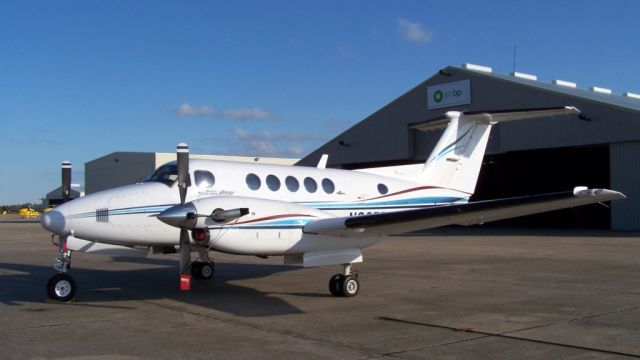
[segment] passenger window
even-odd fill
[[[328,194],[332,194],[335,190],[335,186],[331,179],[326,178],[322,180],[322,186],[324,191]]]
[[[280,189],[281,183],[279,179],[274,175],[268,175],[266,178],[266,183],[269,189],[273,191],[276,191]]]
[[[261,181],[259,177],[255,174],[251,173],[246,176],[246,183],[249,188],[253,190],[257,190],[259,189],[261,185]]]
[[[208,188],[213,186],[215,183],[215,178],[213,174],[211,172],[207,171],[200,170],[196,170],[194,173],[196,187],[204,187]]]
[[[309,193],[315,193],[317,189],[317,184],[315,180],[309,177],[306,177],[304,180],[304,185],[306,189]]]
[[[388,193],[388,189],[387,186],[381,183],[377,185],[378,191],[378,192],[383,195]]]
[[[291,176],[287,176],[285,180],[285,183],[288,190],[292,192],[296,192],[299,190],[299,186],[300,186],[298,181],[295,177]]]

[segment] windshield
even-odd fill
[[[143,179],[143,182],[159,182],[164,184],[170,186],[177,180],[177,164],[165,164],[154,171],[148,175]]]

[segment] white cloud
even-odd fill
[[[433,31],[429,29],[425,29],[422,24],[418,22],[415,22],[402,18],[398,20],[398,29],[405,39],[406,40],[413,43],[430,43],[433,39],[434,35]]]
[[[194,107],[187,103],[183,103],[175,112],[176,115],[180,117],[197,117],[212,116],[216,114],[216,112],[214,108],[208,106]]]
[[[210,106],[194,106],[185,102],[179,108],[174,111],[174,115],[181,117],[189,117],[193,118],[204,117],[212,117],[235,121],[266,120],[270,121],[277,120],[277,116],[267,111],[257,107],[251,108],[230,109],[219,111]]]
[[[233,109],[225,110],[222,114],[222,118],[229,120],[241,121],[250,120],[275,120],[276,116],[269,112],[259,108],[244,108],[240,109]]]
[[[298,158],[305,154],[309,149],[326,138],[311,134],[296,132],[253,131],[249,131],[238,127],[228,129],[232,136],[223,139],[219,138],[209,140],[219,146],[222,145],[227,148],[227,153],[235,155],[256,156],[283,157],[293,157]]]

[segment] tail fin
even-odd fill
[[[457,190],[470,194],[474,192],[492,126],[498,122],[581,113],[574,107],[553,108],[513,111],[481,112],[467,113],[452,111],[446,113],[444,118],[424,124],[415,125],[414,128],[425,131],[446,126],[445,130],[428,159],[424,165],[420,180],[430,185]]]

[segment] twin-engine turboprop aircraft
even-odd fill
[[[79,251],[119,255],[145,250],[164,253],[179,252],[181,283],[191,277],[209,279],[213,273],[213,264],[209,256],[209,250],[260,256],[282,255],[285,264],[305,266],[341,265],[343,270],[329,280],[329,290],[335,296],[355,296],[359,290],[359,279],[351,264],[363,261],[362,249],[377,243],[389,235],[456,224],[471,225],[558,209],[624,198],[621,193],[609,190],[578,187],[568,192],[476,202],[467,202],[474,191],[492,125],[500,122],[529,118],[580,114],[575,107],[562,107],[536,110],[468,113],[450,111],[423,129],[447,127],[425,164],[375,168],[352,171],[325,168],[328,157],[323,156],[317,167],[284,166],[189,159],[188,145],[178,144],[177,161],[165,164],[149,175],[142,183],[106,190],[67,202],[42,217],[41,226],[57,235],[58,257],[54,266],[58,273],[50,279],[47,289],[49,298],[65,302],[73,298],[77,286],[68,271],[72,251]],[[198,252],[198,259],[192,263],[191,252]],[[70,183],[67,175],[62,175],[65,186]]]

